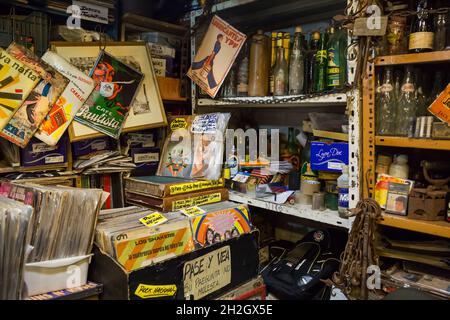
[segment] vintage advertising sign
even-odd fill
[[[444,91],[440,94],[436,100],[432,103],[428,109],[428,111],[444,122],[450,125],[450,84],[448,84]]]
[[[245,35],[217,16],[214,16],[189,70],[187,75],[210,96],[213,98],[215,97],[246,39]]]
[[[118,139],[138,89],[143,78],[143,74],[103,51],[99,55],[96,63],[91,71],[90,76],[94,79],[96,86],[90,97],[76,115],[75,120],[76,121],[116,139]]]
[[[200,299],[222,288],[231,283],[231,253],[230,246],[225,246],[185,263],[183,269],[184,294],[188,297],[192,296],[194,300]]]

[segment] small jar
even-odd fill
[[[389,22],[387,28],[386,38],[387,40],[387,54],[393,55],[394,54],[401,54],[407,52],[406,21],[406,17],[401,16],[397,15],[394,15],[389,18]]]

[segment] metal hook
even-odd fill
[[[99,34],[99,45],[100,51],[104,51],[106,48],[106,35],[102,26],[98,25],[97,24],[94,30]]]

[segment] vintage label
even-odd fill
[[[222,200],[221,197],[221,193],[219,192],[215,193],[193,197],[188,198],[175,201],[172,204],[172,211],[175,211],[183,208],[202,205],[219,202]]]
[[[225,246],[188,262],[184,263],[183,274],[184,292],[186,297],[191,297],[195,300],[200,299],[222,288],[231,283],[231,253],[230,246]]]
[[[219,118],[219,114],[217,113],[210,113],[212,114],[208,114],[200,115],[196,116],[192,123],[191,132],[194,133],[204,133],[213,134],[216,132],[218,124]]]
[[[411,93],[409,92],[414,92],[415,88],[413,84],[411,83],[406,83],[402,85],[401,90],[401,91]]]
[[[197,206],[192,206],[194,207],[190,207],[178,210],[181,212],[185,215],[189,217],[192,216],[198,215],[200,214],[204,214],[206,211],[202,209]]]
[[[158,162],[159,160],[159,153],[137,153],[139,154],[134,154],[134,163],[138,164],[139,163],[154,162]]]
[[[446,88],[443,92],[441,92],[437,99],[432,103],[428,109],[428,111],[437,117],[441,120],[449,125],[450,125],[450,84],[448,84]]]
[[[57,149],[57,147],[55,146],[49,146],[44,143],[33,143],[32,146],[32,153],[38,153],[49,152]]]
[[[348,208],[349,206],[349,189],[347,188],[339,188],[338,191],[339,195],[338,196],[338,205],[339,207]]]
[[[152,60],[155,73],[156,76],[165,77],[166,73],[166,59],[162,58],[154,58],[153,56]]]
[[[380,92],[391,92],[393,90],[393,86],[390,84],[387,83],[383,84],[380,88]]]
[[[163,223],[167,221],[167,218],[162,215],[161,213],[157,212],[150,214],[138,220],[147,227],[152,227]]]
[[[192,182],[181,184],[173,185],[169,187],[169,194],[172,195],[181,194],[190,192],[195,191],[207,189],[218,187],[223,187],[224,183],[223,179],[218,179],[220,180],[208,180]]]
[[[409,35],[409,50],[418,49],[432,49],[433,47],[434,33],[432,32],[416,32]]]
[[[47,164],[60,163],[64,162],[64,156],[60,155],[62,156],[58,156],[46,157],[45,159],[45,163]]]
[[[170,297],[174,296],[175,295],[177,291],[177,287],[175,284],[171,285],[153,285],[139,284],[135,291],[135,295],[143,299],[153,298]]]
[[[187,128],[188,125],[186,119],[182,118],[175,118],[170,124],[170,129],[173,131],[179,129],[183,129]]]

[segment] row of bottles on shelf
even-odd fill
[[[410,2],[408,9],[409,13],[404,10],[395,11],[390,13],[386,36],[380,44],[379,48],[381,55],[387,55],[408,53],[417,53],[431,51],[450,50],[450,13],[448,10],[448,0],[419,0]],[[409,15],[410,12],[415,14]]]
[[[444,65],[436,65],[434,68],[429,66],[423,67],[408,65],[402,69],[395,69],[390,66],[384,68],[377,76],[375,102],[377,110],[376,119],[376,130],[378,135],[385,136],[403,136],[419,138],[431,138],[433,124],[441,121],[433,116],[427,109],[445,88],[448,81],[448,73]]]
[[[315,31],[310,34],[309,43],[302,31],[302,27],[295,27],[295,32],[292,42],[290,33],[282,32],[272,32],[270,40],[261,29],[248,39],[241,51],[240,55],[231,69],[221,89],[220,96],[225,97],[247,96],[254,97],[273,95],[275,96],[294,95],[309,93],[320,93],[335,89],[341,89],[345,87],[347,68],[346,63],[347,33],[342,27],[331,26],[325,31]]]

